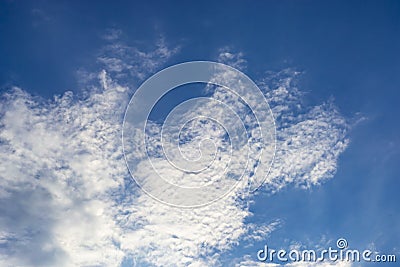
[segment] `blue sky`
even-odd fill
[[[256,262],[256,252],[267,243],[276,248],[299,245],[305,248],[333,246],[338,238],[345,237],[352,248],[372,248],[383,253],[399,255],[400,221],[398,202],[400,146],[398,117],[400,113],[399,98],[400,74],[400,3],[396,1],[235,1],[139,1],[121,1],[117,3],[102,1],[28,1],[24,4],[14,1],[0,1],[0,45],[1,135],[0,234],[0,263],[5,266],[23,265],[32,266],[104,266],[129,265],[133,257],[139,266],[183,265],[183,255],[199,265],[246,266],[246,258]],[[196,210],[189,216],[184,212],[149,204],[129,177],[120,152],[120,127],[128,100],[143,81],[165,67],[192,60],[219,61],[237,68],[254,80],[265,93],[276,119],[279,155],[271,175],[275,180],[248,198],[252,202],[248,209],[228,198],[224,204],[231,213],[216,209],[207,216],[223,221],[231,214],[232,222],[215,230],[231,232],[225,235],[214,234],[206,227],[198,232],[211,245],[198,253],[181,252],[199,246],[199,241],[188,233],[181,237],[178,233],[194,224],[189,218],[202,218]],[[202,95],[202,90],[194,86],[191,90],[178,90],[159,106],[161,113],[181,101]],[[111,251],[104,259],[83,249]],[[74,226],[65,219],[69,216],[84,223]],[[100,232],[90,233],[89,224],[97,225]],[[264,233],[255,239],[255,228]],[[49,210],[48,216],[42,216],[41,209]],[[94,236],[92,244],[84,232]],[[388,263],[367,266],[396,266]],[[322,166],[317,173],[311,171],[316,166]],[[145,240],[142,248],[136,238]],[[285,93],[279,94],[278,88],[285,88]],[[164,252],[174,256],[161,258]],[[300,143],[288,142],[297,137]],[[156,238],[165,238],[165,244]]]

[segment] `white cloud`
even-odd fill
[[[93,95],[88,99],[81,101],[75,101],[71,93],[66,93],[62,98],[58,98],[49,104],[41,104],[18,88],[9,93],[3,107],[1,139],[1,189],[2,214],[1,227],[12,237],[5,240],[5,248],[10,247],[10,256],[4,265],[64,265],[114,264],[115,260],[122,257],[122,253],[113,245],[114,235],[118,236],[118,229],[110,211],[112,204],[108,200],[109,191],[119,189],[125,174],[125,167],[116,160],[120,155],[118,143],[118,122],[123,109],[118,102],[124,101],[127,91],[115,85],[113,90]]]
[[[240,70],[242,70],[246,68],[247,64],[247,62],[244,56],[243,52],[232,52],[232,48],[228,46],[227,46],[220,49],[219,48],[218,62],[220,62],[231,66]]]
[[[302,93],[298,90],[292,82],[294,77],[299,73],[290,70],[286,70],[281,72],[273,74],[269,74],[267,79],[260,83],[264,89],[275,117],[277,129],[277,149],[273,165],[270,176],[271,183],[267,185],[272,190],[276,190],[290,183],[294,183],[298,186],[305,188],[318,184],[322,181],[333,176],[337,168],[337,162],[340,155],[346,148],[348,144],[347,131],[349,127],[346,121],[341,115],[331,100],[314,107],[304,107],[301,102]]]
[[[32,97],[21,89],[15,88],[3,96],[0,121],[0,227],[0,254],[8,256],[0,258],[0,266],[117,266],[129,255],[133,256],[139,264],[146,262],[159,266],[216,266],[220,255],[240,243],[246,235],[256,240],[265,237],[277,226],[277,221],[267,225],[245,225],[245,219],[251,215],[246,202],[241,199],[240,188],[218,202],[198,209],[180,209],[161,204],[139,190],[130,180],[123,158],[120,137],[122,118],[130,93],[128,88],[120,85],[116,80],[133,76],[141,78],[160,67],[176,50],[167,48],[162,40],[154,51],[144,53],[135,48],[120,44],[107,46],[98,60],[106,67],[96,77],[96,84],[92,83],[86,98],[79,98],[68,92],[50,101]],[[267,90],[267,94],[278,125],[278,151],[277,158],[266,186],[279,188],[289,183],[310,186],[334,174],[337,158],[347,144],[345,137],[346,123],[331,103],[309,109],[297,108],[298,93],[285,79]],[[218,90],[215,97],[223,97]],[[237,58],[232,54],[224,58]],[[209,130],[207,134],[220,134]]]
[[[159,67],[163,65],[168,59],[179,51],[179,47],[171,48],[168,47],[164,38],[160,37],[157,41],[153,50],[141,50],[134,46],[124,43],[123,41],[117,40],[105,46],[98,57],[98,62],[102,64],[105,69],[119,79],[120,83],[125,78],[130,77],[128,78],[136,77],[142,80],[146,77],[147,74],[157,71]]]
[[[247,241],[258,241],[267,240],[267,239],[271,232],[275,231],[282,223],[280,220],[276,220],[266,224],[255,224],[253,223],[247,224],[248,233],[243,239]]]

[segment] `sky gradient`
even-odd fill
[[[399,191],[400,127],[398,123],[400,92],[400,3],[396,1],[214,1],[121,1],[114,3],[103,1],[28,1],[23,4],[15,1],[1,1],[0,10],[0,177],[0,266],[264,266],[257,259],[257,251],[267,244],[274,248],[323,249],[335,245],[337,238],[346,238],[350,248],[399,255],[400,237]],[[167,66],[195,60],[215,61],[234,67],[246,74],[257,84],[270,106],[276,125],[276,146],[275,159],[265,184],[252,195],[241,195],[240,190],[212,205],[199,209],[177,209],[154,201],[135,184],[125,164],[120,137],[125,110],[132,95],[145,80]],[[157,137],[166,114],[178,103],[201,96],[223,99],[237,103],[220,88],[209,89],[199,86],[185,86],[166,95],[151,114],[149,148],[157,161],[160,141]],[[220,116],[215,106],[200,106],[181,115],[185,119],[205,111]],[[214,129],[193,130],[193,136],[222,137],[223,133]],[[335,262],[315,266],[365,266],[364,263]],[[136,175],[148,175],[146,165],[139,160]],[[160,160],[155,164],[166,177],[173,177]],[[235,104],[231,107],[245,118],[245,108]],[[370,263],[366,266],[396,266],[396,263]],[[314,266],[306,263],[289,264],[283,266]],[[184,145],[193,146],[190,137]]]

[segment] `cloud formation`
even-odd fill
[[[268,234],[276,227],[276,221],[269,225],[246,225],[245,220],[251,213],[248,208],[248,202],[239,191],[234,191],[226,197],[211,205],[195,209],[180,209],[161,204],[144,193],[132,182],[124,162],[120,138],[123,115],[132,90],[125,85],[124,79],[141,79],[159,69],[178,49],[166,47],[165,41],[159,41],[155,50],[147,53],[118,42],[107,45],[98,59],[104,69],[86,81],[90,86],[85,97],[78,97],[69,92],[50,100],[33,97],[21,88],[15,88],[2,95],[0,115],[0,256],[0,265],[5,266],[118,266],[125,260],[132,258],[140,265],[146,263],[158,266],[218,266],[220,256],[241,242],[246,236],[259,239]],[[315,107],[304,107],[300,105],[301,93],[291,83],[296,73],[289,71],[268,75],[259,82],[268,100],[275,118],[277,127],[277,151],[274,165],[262,190],[277,190],[291,183],[301,186],[309,187],[331,177],[335,171],[338,157],[347,145],[346,133],[347,123],[330,101]],[[223,50],[219,60],[235,60],[239,65],[245,62],[242,54],[236,54]],[[215,98],[224,97],[218,90],[213,93]],[[206,131],[211,135],[219,132]]]

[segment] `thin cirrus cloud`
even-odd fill
[[[180,49],[167,47],[164,41],[159,41],[153,51],[144,52],[118,41],[115,33],[97,59],[103,69],[97,73],[87,72],[85,84],[87,93],[82,98],[67,92],[50,100],[33,97],[21,88],[14,88],[3,94],[1,99],[0,134],[0,257],[0,266],[117,266],[128,259],[134,259],[135,263],[162,266],[218,266],[220,256],[239,244],[243,240],[260,240],[272,232],[280,221],[275,221],[268,225],[246,224],[245,220],[251,213],[239,190],[210,205],[194,209],[180,209],[161,204],[142,192],[130,179],[123,157],[120,138],[123,113],[133,90],[125,86],[124,79],[134,78],[140,80],[162,67]],[[331,101],[315,107],[304,107],[300,106],[301,94],[293,85],[292,81],[297,73],[287,70],[273,74],[266,74],[258,83],[266,96],[276,120],[277,134],[277,148],[275,161],[265,184],[261,190],[277,190],[292,183],[306,188],[334,176],[338,157],[347,146],[346,131],[348,126]],[[242,68],[246,62],[240,53],[231,53],[226,48],[221,50],[219,61]]]

